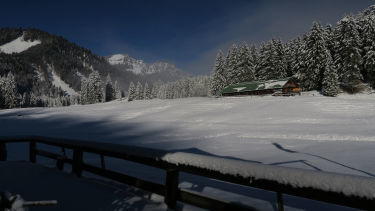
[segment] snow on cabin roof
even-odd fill
[[[223,94],[226,93],[242,92],[249,91],[261,90],[270,89],[281,88],[287,83],[290,78],[282,78],[284,79],[279,79],[263,81],[258,81],[246,82],[235,84],[230,85],[224,88],[222,91]]]

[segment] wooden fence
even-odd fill
[[[80,177],[82,176],[82,172],[85,171],[122,183],[130,185],[164,196],[165,203],[172,209],[175,209],[177,201],[212,210],[256,210],[255,208],[239,204],[216,199],[205,195],[178,187],[179,181],[179,173],[184,172],[217,180],[266,190],[275,192],[279,211],[284,209],[283,200],[283,194],[286,194],[339,205],[362,209],[375,209],[375,204],[374,195],[367,197],[352,195],[348,196],[340,192],[328,191],[320,188],[312,187],[295,187],[291,185],[281,183],[276,180],[265,179],[250,177],[245,177],[238,175],[224,174],[217,170],[212,170],[192,165],[178,165],[166,161],[160,158],[170,152],[161,150],[131,146],[76,140],[71,140],[31,136],[33,137],[0,137],[0,161],[7,161],[7,155],[6,145],[10,143],[25,142],[29,143],[29,161],[33,163],[37,163],[37,156],[42,156],[56,160],[56,167],[62,171],[64,163],[71,164],[73,173]],[[105,157],[112,157],[134,162],[162,169],[166,171],[166,181],[164,185],[144,180],[107,169],[105,166]],[[44,144],[62,148],[62,151],[69,149],[73,151],[73,156],[70,158],[63,154],[59,154],[44,150],[38,148],[38,144]],[[87,152],[97,154],[101,159],[101,167],[88,164],[83,161],[83,153]]]

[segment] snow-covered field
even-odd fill
[[[121,101],[92,105],[51,108],[36,108],[5,110],[0,111],[0,134],[5,135],[38,135],[70,138],[135,145],[224,157],[278,166],[288,166],[319,171],[335,172],[373,177],[375,176],[375,166],[373,165],[375,145],[375,94],[341,95],[335,98],[325,97],[312,93],[307,93],[301,96],[291,97],[274,97],[270,96],[260,97],[194,98],[167,100],[136,101],[132,102]],[[228,189],[226,184],[217,184],[213,181],[209,182],[186,175],[186,181],[183,176],[180,186],[217,195]],[[233,195],[227,195],[231,199],[237,201],[243,198],[244,193],[240,191]],[[264,206],[264,202],[259,202],[264,208],[274,209],[274,203]],[[303,202],[297,205],[290,202],[294,208],[303,208]],[[143,177],[154,179],[154,173]],[[269,198],[265,193],[264,200]],[[253,200],[252,204],[259,203]]]

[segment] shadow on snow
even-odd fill
[[[45,110],[37,108],[32,109],[9,111],[0,115],[0,132],[2,136],[22,136],[31,135],[46,136],[60,138],[70,138],[111,143],[135,145],[141,146],[145,142],[154,140],[161,137],[167,132],[178,133],[178,129],[171,126],[167,128],[151,129],[137,133],[133,132],[143,127],[145,123],[133,122],[121,122],[121,124],[115,124],[111,121],[111,117],[96,119],[81,119],[78,117],[57,115],[52,118],[48,116],[43,117]],[[258,189],[241,186],[184,173],[181,173],[180,180],[180,186],[187,186],[183,188],[199,192],[216,193],[226,193],[224,198],[230,198],[231,201],[252,205],[259,204],[263,207],[265,205],[270,210],[277,210],[276,203],[276,193],[266,191]],[[164,183],[165,173],[160,170],[156,170],[146,166],[126,161],[119,161],[115,159],[108,159],[108,166],[126,174],[161,183]],[[149,142],[148,147],[162,148],[172,151],[179,151],[244,161],[249,162],[262,163],[262,162],[251,160],[246,160],[234,157],[217,155],[195,148],[188,147],[189,143],[202,141],[196,140],[180,141],[176,142],[175,137],[162,137],[167,141],[153,143]],[[284,195],[285,205],[306,210],[343,210],[344,208],[323,203],[316,202],[306,199],[298,198]],[[141,210],[145,208],[141,201],[130,204],[125,202],[129,199],[122,195],[118,196],[114,193],[116,199],[110,203],[117,208],[123,208],[131,210]],[[276,148],[282,151],[290,153],[298,153],[316,157],[344,167],[364,173],[370,176],[375,176],[372,174],[320,156],[307,153],[303,153],[287,149],[277,143],[272,143]],[[18,160],[27,152],[26,145],[22,148],[9,146],[9,154],[11,159]],[[280,165],[288,163],[302,163],[318,171],[322,171],[321,169],[308,163],[306,160],[292,160],[289,161],[273,163],[270,165]],[[36,187],[30,187],[29,193],[20,193],[28,200],[35,200],[27,197],[35,195]],[[137,189],[125,185],[122,190],[133,192]],[[144,197],[150,199],[152,194],[143,192],[138,192]],[[95,202],[111,199],[97,198],[93,197],[90,201]],[[85,159],[92,161],[100,158],[94,158],[89,156]],[[59,194],[71,194],[68,192],[56,191]],[[43,192],[43,188],[37,188],[39,192]],[[82,196],[84,199],[85,195],[82,191]],[[31,114],[34,118],[28,118]],[[78,203],[72,201],[67,203]],[[18,181],[11,181],[16,184]],[[79,202],[81,199],[74,199]],[[169,145],[173,145],[172,150]],[[85,192],[90,192],[88,188]],[[212,196],[217,198],[217,194]]]

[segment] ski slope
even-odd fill
[[[0,52],[3,52],[7,54],[18,53],[20,53],[28,49],[33,46],[40,44],[41,44],[41,40],[27,41],[24,40],[24,36],[22,36],[10,42],[0,46]]]
[[[50,71],[50,78],[52,82],[53,85],[57,87],[60,87],[66,94],[71,96],[76,95],[80,95],[77,92],[66,83],[57,75],[55,71],[51,70]]]
[[[0,110],[0,131],[2,135],[36,135],[62,137],[133,145],[229,158],[250,162],[328,172],[333,172],[370,177],[375,177],[375,166],[373,165],[375,145],[375,94],[340,95],[334,98],[321,96],[316,93],[306,93],[302,96],[290,97],[257,96],[249,97],[206,98],[190,98],[170,100],[126,101],[117,101],[101,104],[51,108],[36,108]],[[219,195],[228,200],[240,201],[244,200],[253,205],[258,204],[265,210],[272,210],[274,205],[266,200],[271,196],[254,192],[244,195],[252,194],[262,199],[244,199],[243,192],[223,184],[184,175],[179,186],[215,196]],[[142,168],[126,164],[132,169],[131,174],[143,176],[145,179],[156,180],[161,173],[156,172],[151,174]],[[288,209],[304,209],[307,203],[290,200]],[[117,168],[121,166],[118,162],[113,160],[112,166]],[[226,194],[228,190],[237,192],[233,194]]]

